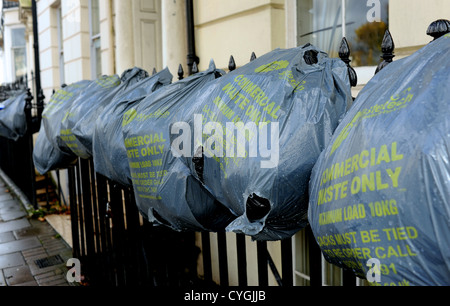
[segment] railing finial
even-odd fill
[[[184,78],[184,72],[182,64],[179,64],[178,71],[178,79],[181,80]]]
[[[375,73],[376,74],[384,68],[390,63],[392,62],[394,57],[395,57],[394,53],[395,45],[391,34],[389,30],[386,30],[385,35],[384,35],[381,47],[382,55],[381,57],[383,60],[378,66]]]
[[[358,81],[356,72],[350,64],[351,60],[350,59],[350,49],[346,38],[344,37],[343,36],[339,50],[339,56],[342,61],[347,65],[350,83],[351,86],[354,87],[356,86]]]
[[[192,74],[195,74],[199,72],[197,64],[198,63],[194,61],[192,67]]]
[[[440,19],[431,23],[427,30],[427,35],[431,36],[435,39],[432,41],[436,40],[444,35],[448,33],[450,33],[450,20]]]
[[[228,67],[229,71],[234,71],[236,69],[236,65],[233,55],[231,55],[229,60],[229,64]]]

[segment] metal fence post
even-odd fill
[[[308,241],[309,249],[310,273],[310,286],[322,286],[322,264],[321,260],[322,256],[321,250],[319,246],[316,241],[311,228],[309,224],[306,228],[306,233]]]
[[[267,246],[267,242],[265,241],[257,241],[257,255],[258,277],[258,282],[259,286],[268,286],[268,265]]]
[[[36,176],[34,167],[33,156],[33,132],[32,115],[31,110],[32,112],[32,105],[31,101],[33,100],[33,96],[32,96],[29,88],[27,88],[27,92],[25,100],[26,101],[25,108],[25,112],[27,125],[27,129],[26,136],[28,144],[28,154],[29,172],[30,176],[29,180],[30,184],[31,199],[30,200],[35,209],[38,209],[38,206],[36,192]]]

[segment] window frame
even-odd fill
[[[12,77],[16,80],[23,75],[18,76],[17,74],[16,63],[16,51],[18,50],[22,50],[24,57],[24,61],[25,75],[27,74],[26,69],[27,71],[27,60],[28,62],[27,53],[26,37],[25,35],[26,31],[25,27],[15,27],[10,29],[11,37],[14,37],[18,35],[16,34],[15,36],[13,32],[16,30],[23,30],[24,36],[24,45],[16,46],[13,44],[13,40],[11,40],[11,61]]]
[[[97,18],[97,16],[92,16],[94,15],[93,6],[93,1],[97,1],[97,9],[99,13],[100,9],[100,0],[89,0],[89,6],[88,4],[89,14],[89,26],[90,48],[90,53],[91,73],[91,77],[96,80],[102,74],[101,51],[102,53],[101,46],[101,23],[99,14],[98,15],[98,33],[94,34],[94,18]],[[96,52],[100,52],[100,59],[97,58],[98,53]],[[99,48],[96,48],[96,45],[99,45]]]

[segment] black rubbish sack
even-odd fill
[[[84,159],[87,159],[91,157],[90,151],[79,141],[72,131],[75,126],[85,115],[90,113],[91,109],[98,107],[98,104],[104,101],[105,97],[109,97],[116,87],[117,88],[121,83],[121,78],[117,75],[104,75],[91,82],[91,83],[73,102],[70,108],[66,112],[60,126],[60,133],[58,137],[58,144],[60,149],[64,151],[70,150],[77,156]]]
[[[77,150],[79,155],[82,151],[83,158],[88,158],[92,156],[92,140],[95,128],[95,122],[107,106],[114,102],[114,98],[127,90],[135,84],[148,77],[148,73],[144,70],[135,66],[134,68],[125,70],[120,77],[120,85],[108,88],[101,94],[98,95],[94,93],[92,96],[86,96],[85,102],[74,105],[70,111],[78,115],[75,123],[72,127],[71,132],[76,139],[78,145]]]
[[[35,166],[39,173],[44,174],[52,170],[67,167],[75,161],[77,157],[70,149],[64,147],[61,143],[60,138],[61,124],[65,116],[67,111],[71,106],[74,100],[90,85],[92,81],[82,80],[60,89],[53,94],[48,104],[46,105],[42,114],[42,123],[33,152],[33,158]]]
[[[10,98],[5,101],[0,102],[0,136],[4,137],[11,140],[16,141],[21,137],[25,135],[27,131],[27,125],[25,111],[25,107],[26,103],[25,99],[27,95],[25,91],[24,93],[18,95]]]
[[[131,176],[127,156],[127,150],[123,142],[122,129],[123,117],[126,112],[137,105],[139,102],[153,92],[157,91],[163,86],[170,84],[172,80],[172,75],[167,68],[149,77],[144,79],[139,82],[124,92],[115,96],[113,100],[104,110],[95,123],[95,127],[93,137],[93,158],[95,171],[112,180],[127,186],[131,186]]]
[[[409,57],[391,63],[374,77],[365,87],[336,131],[330,144],[322,154],[313,170],[310,186],[309,220],[315,237],[327,261],[354,272],[358,276],[378,285],[450,285],[450,81],[450,35],[446,35],[426,46]]]
[[[175,123],[186,121],[193,113],[199,103],[198,96],[205,88],[224,72],[217,69],[212,61],[208,69],[164,87],[150,95],[128,110],[123,117],[122,131],[137,205],[141,213],[150,221],[156,224],[163,224],[177,231],[215,231],[222,230],[234,217],[204,189],[181,160],[174,155],[171,149],[170,138],[170,131]]]
[[[182,149],[182,155],[195,157],[184,159],[190,169],[218,201],[227,207],[237,217],[226,230],[248,235],[257,240],[280,240],[290,237],[307,225],[308,194],[307,189],[311,171],[321,151],[325,148],[339,122],[352,102],[347,67],[341,60],[328,58],[327,54],[308,44],[297,48],[275,50],[222,77],[198,98],[201,102],[188,120],[192,139],[192,152]]]

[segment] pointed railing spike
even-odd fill
[[[385,35],[384,35],[381,47],[382,55],[381,57],[383,60],[378,66],[375,73],[376,74],[382,70],[384,68],[390,63],[392,62],[394,57],[395,57],[394,53],[395,45],[391,34],[389,30],[386,30]]]
[[[351,63],[349,58],[350,56],[350,51],[348,43],[346,38],[344,36],[341,41],[341,44],[339,50],[339,58],[347,64]]]
[[[180,63],[179,65],[178,70],[178,79],[181,80],[184,78],[184,72],[183,67]]]
[[[350,48],[347,39],[343,36],[339,50],[339,56],[342,61],[347,65],[350,83],[351,86],[354,87],[356,86],[358,81],[356,72],[350,64],[351,60],[350,59],[351,52],[350,54]]]
[[[427,35],[428,35],[434,38],[434,40],[432,41],[436,40],[444,35],[448,33],[450,33],[450,20],[440,19],[431,23],[427,30]]]
[[[194,60],[192,67],[192,74],[195,74],[199,72],[198,67],[196,62]]]
[[[391,34],[389,30],[386,30],[385,35],[384,35],[381,47],[382,47],[382,51],[383,53],[392,54],[395,48],[395,45]]]
[[[229,64],[228,67],[229,71],[234,71],[236,69],[236,65],[233,55],[231,55],[229,60]]]

